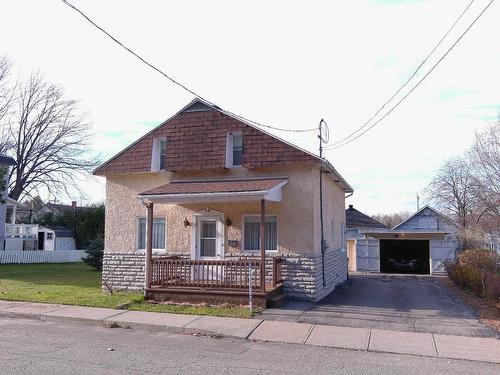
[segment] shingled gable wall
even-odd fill
[[[101,175],[139,173],[151,171],[152,146],[154,138],[167,137],[167,153],[166,162],[167,170],[178,172],[184,171],[225,169],[226,142],[227,132],[243,131],[243,166],[250,169],[262,167],[280,166],[297,163],[309,163],[318,162],[315,157],[305,152],[231,117],[213,109],[182,112],[97,169],[94,174]]]

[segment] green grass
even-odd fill
[[[46,264],[0,265],[0,300],[6,300],[51,303],[97,307],[116,308],[120,305],[130,304],[129,310],[218,316],[250,318],[249,308],[225,306],[193,306],[185,304],[154,304],[144,301],[142,294],[121,292],[106,293],[101,290],[101,273],[95,271],[84,263],[65,263],[63,264]]]
[[[255,309],[251,315],[248,307],[217,306],[205,306],[181,304],[154,304],[142,301],[144,302],[134,303],[128,307],[129,310],[154,312],[169,313],[174,313],[196,315],[223,316],[224,317],[248,318],[261,312]]]
[[[112,308],[124,303],[141,302],[144,296],[138,293],[105,293],[101,291],[101,274],[93,270],[85,264],[80,263],[46,264],[0,265],[0,299],[7,300],[38,302]]]

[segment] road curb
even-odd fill
[[[195,322],[203,322],[205,316],[193,315],[193,319],[184,324],[176,325],[161,324],[157,322],[155,324],[139,322],[129,322],[118,319],[131,310],[115,310],[116,314],[110,315],[103,318],[91,318],[56,315],[59,311],[63,314],[65,310],[69,310],[73,306],[66,305],[62,307],[58,307],[47,313],[28,313],[8,311],[9,307],[0,311],[0,317],[69,323],[77,323],[108,328],[137,329],[152,332],[166,332],[174,334],[180,334],[212,337],[217,338],[229,338],[257,342],[270,341],[266,340],[253,339],[252,334],[262,326],[262,320],[253,327],[245,328],[251,332],[247,334],[233,334],[225,328],[223,332],[210,329],[187,327]],[[371,349],[369,343],[367,349],[351,349],[336,345],[322,345],[308,344],[307,339],[311,334],[313,329],[323,327],[315,323],[309,330],[305,341],[295,345],[313,345],[318,347],[362,351],[419,356],[433,358],[444,358],[491,363],[500,363],[500,340],[494,339],[482,339],[491,341],[486,342],[498,347],[498,356],[496,348],[493,349],[493,355],[486,356],[479,360],[465,350],[465,355],[453,355],[447,356],[441,354],[433,334],[431,334],[435,355],[417,354],[389,349],[387,350]],[[88,307],[80,307],[83,311],[88,308],[90,313],[104,313],[103,309]],[[166,319],[170,316],[174,316],[179,314],[153,313],[145,313],[152,314],[157,318],[163,315]],[[483,338],[473,338],[447,335],[451,338],[456,337],[465,340],[479,340]],[[273,342],[287,344],[286,340],[280,340],[278,336]],[[411,335],[411,332],[387,331]],[[372,332],[371,328],[368,336],[372,339]],[[26,303],[31,306],[36,305],[32,303]],[[282,322],[285,326],[287,322]]]

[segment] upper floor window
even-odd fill
[[[159,169],[161,170],[165,170],[166,166],[166,140],[159,140]]]
[[[151,170],[154,171],[166,170],[166,159],[167,141],[164,137],[162,138],[156,138],[153,142],[152,153]]]
[[[243,151],[243,136],[242,132],[232,132],[227,134],[226,155],[226,167],[230,168],[240,166],[242,165]]]

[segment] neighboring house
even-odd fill
[[[373,221],[370,225],[373,227],[360,226],[359,228],[351,227],[347,234],[347,241],[354,244],[356,257],[356,271],[362,271],[388,273],[437,274],[445,272],[443,263],[448,260],[455,260],[457,248],[457,240],[456,236],[458,228],[451,220],[429,206],[425,206],[407,219],[393,228],[374,227],[379,222]]]
[[[10,223],[5,224],[5,234],[6,236],[4,249],[8,251],[19,251],[40,250],[51,251],[55,250],[56,238],[56,234],[54,230],[35,224],[16,224],[16,218],[18,209],[22,208],[22,204],[8,197],[6,205],[10,213]]]
[[[71,242],[67,235],[67,230],[62,232],[59,227],[62,236],[59,241],[61,245],[57,247],[56,231],[52,229],[43,227],[35,224],[17,224],[17,216],[18,210],[22,209],[23,205],[17,201],[7,196],[7,189],[0,194],[4,203],[0,203],[0,250],[12,251],[35,250],[44,250],[48,251],[59,250],[75,249],[74,240],[72,248],[68,248]],[[10,167],[16,164],[14,159],[4,155],[0,155],[0,168],[4,168],[8,172]],[[7,224],[7,211],[9,211],[8,220]],[[4,177],[6,182],[8,173]]]
[[[32,213],[32,220],[42,219],[44,215],[51,214],[55,216],[66,214],[71,214],[76,215],[83,212],[85,210],[87,210],[87,207],[78,207],[76,201],[72,201],[71,205],[67,205],[58,203],[52,203],[50,202],[45,204],[40,208]]]
[[[267,298],[285,292],[288,296],[316,301],[327,295],[347,278],[347,260],[344,243],[345,215],[345,194],[354,191],[328,162],[324,162],[324,237],[328,247],[322,255],[321,248],[319,182],[321,161],[318,157],[241,120],[222,112],[219,108],[195,99],[174,116],[96,169],[93,174],[106,177],[106,210],[103,285],[108,288],[136,290],[146,289],[146,295],[151,298],[177,300],[222,301],[241,303],[248,301],[248,270],[252,267],[254,303],[264,305]]]
[[[356,240],[365,240],[365,235],[360,231],[368,229],[388,229],[390,228],[367,215],[355,209],[352,204],[345,210],[346,220],[346,233],[348,261],[349,261],[348,266],[349,271],[358,271],[356,270],[375,268],[379,266],[376,263],[379,255],[375,253],[378,251],[378,240],[370,239],[367,240],[367,246],[362,249],[367,253],[363,254],[359,254],[359,264],[357,263]],[[368,263],[370,262],[374,263],[371,265]]]

